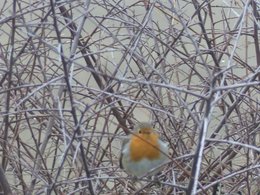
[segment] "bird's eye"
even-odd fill
[[[138,131],[140,135],[142,132],[141,130]]]

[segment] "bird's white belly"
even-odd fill
[[[150,171],[151,171],[148,175],[153,175],[159,172],[162,168],[163,167],[159,167],[165,160],[165,158],[154,160],[149,160],[145,158],[139,161],[131,161],[131,160],[127,163],[126,163],[124,167],[126,170],[128,172],[138,177],[142,176],[146,174]],[[155,167],[156,169],[152,171],[150,170],[154,169]]]

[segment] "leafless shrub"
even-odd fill
[[[130,194],[136,193],[159,194],[216,194],[220,192],[227,194],[259,194],[260,110],[260,87],[259,14],[260,4],[258,0],[188,1],[171,0],[121,1],[84,0],[70,1],[37,1],[3,0],[0,12],[0,57],[1,161],[0,178],[2,190],[5,194]],[[143,178],[135,182],[119,168],[120,141],[134,125],[138,121],[151,121],[169,145],[171,152],[170,161],[158,179],[159,185],[150,178]]]

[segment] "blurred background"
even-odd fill
[[[210,1],[160,0],[129,1],[125,0],[65,0],[35,1],[1,0],[0,7],[0,143],[0,183],[2,194],[163,194],[190,194],[192,188],[196,188],[198,194],[259,194],[260,170],[260,52],[259,46],[260,14],[260,2],[256,0],[214,0]],[[169,144],[171,157],[155,184],[151,178],[143,178],[135,181],[118,167],[122,139],[131,132],[137,121],[151,122],[160,136]],[[193,181],[197,173],[198,185]]]

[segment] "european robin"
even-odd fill
[[[150,123],[140,123],[135,130],[133,134],[132,133],[128,139],[123,140],[122,148],[120,160],[120,167],[124,169],[127,173],[137,177],[143,176],[147,174],[148,176],[154,175],[160,171],[162,167],[160,167],[168,158],[168,145],[161,140],[159,136],[154,130]]]

